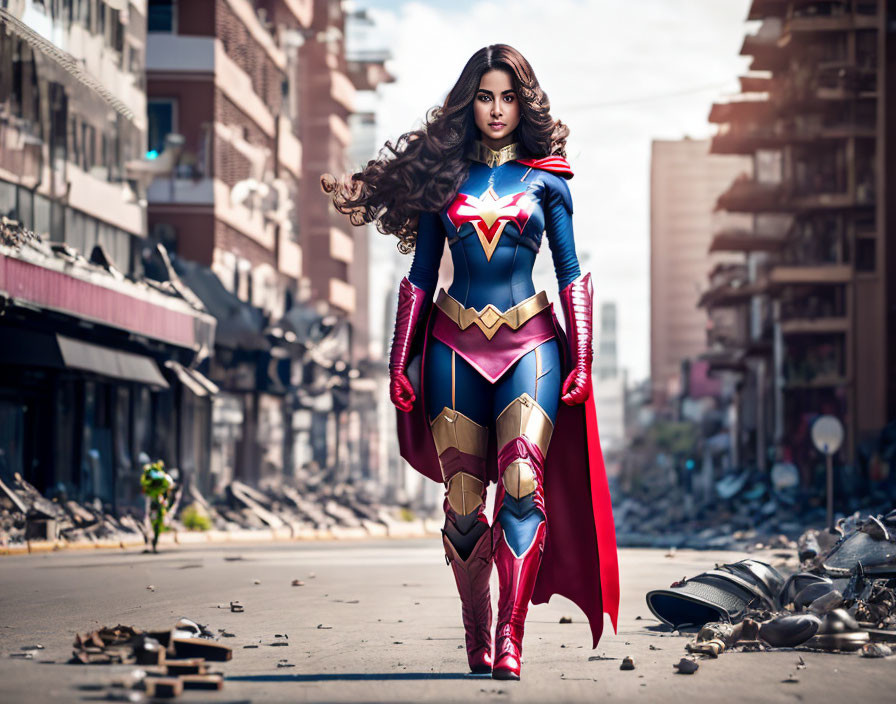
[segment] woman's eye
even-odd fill
[[[505,101],[508,102],[513,102],[514,100],[514,96],[510,95],[506,95],[508,96],[505,96]]]
[[[479,97],[480,100],[484,102],[486,102],[490,100],[489,96],[485,95],[486,94],[481,94]]]

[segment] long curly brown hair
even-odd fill
[[[375,159],[369,161],[361,171],[337,180],[332,174],[322,174],[321,188],[331,195],[336,210],[349,216],[351,223],[358,226],[374,222],[381,233],[398,237],[398,249],[404,253],[410,252],[415,245],[418,217],[421,212],[438,212],[454,198],[467,175],[469,167],[468,150],[481,135],[474,121],[473,104],[483,73],[495,69],[508,72],[519,101],[521,118],[514,137],[525,157],[539,158],[554,154],[564,156],[569,127],[551,117],[548,97],[541,88],[529,63],[519,51],[505,44],[495,44],[480,49],[469,59],[442,106],[435,106],[428,111],[422,128],[403,133],[394,144],[388,140]]]

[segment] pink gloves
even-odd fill
[[[569,405],[577,405],[585,402],[591,394],[591,371],[593,356],[592,342],[593,336],[593,318],[592,314],[593,292],[590,272],[574,280],[559,293],[565,318],[566,329],[573,366],[561,388],[561,400]]]
[[[400,411],[409,412],[416,397],[410,381],[406,374],[406,369],[410,353],[411,344],[421,314],[428,302],[429,297],[424,290],[412,284],[405,276],[400,283],[395,327],[389,365],[390,377],[390,400]]]

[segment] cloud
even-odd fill
[[[574,199],[577,246],[593,275],[597,303],[612,300],[618,304],[619,358],[635,380],[649,375],[649,165],[652,138],[708,137],[713,131],[706,119],[713,100],[737,91],[737,76],[747,70],[747,59],[737,56],[744,36],[749,0],[591,0],[516,0],[511,3],[482,1],[474,3],[358,2],[357,6],[369,6],[378,26],[378,39],[393,52],[391,70],[398,81],[382,87],[378,118],[380,143],[418,125],[428,107],[441,103],[469,56],[487,43],[508,43],[520,50],[531,63],[552,104],[552,113],[571,126],[568,151],[576,176],[570,183]],[[593,105],[669,94],[714,85],[687,94],[601,107]],[[541,254],[536,285],[556,289],[556,283],[545,280],[547,252]]]

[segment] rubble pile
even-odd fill
[[[40,237],[32,231],[23,227],[16,221],[4,216],[0,216],[0,246],[5,246],[17,250],[21,248],[25,245],[39,246],[42,241]]]
[[[236,480],[227,487],[226,500],[217,502],[209,509],[216,526],[225,529],[237,527],[244,528],[278,528],[286,526],[296,533],[306,530],[327,531],[335,527],[354,528],[375,532],[377,527],[384,532],[395,520],[387,509],[356,485],[345,482],[329,483],[316,476],[303,481],[297,480],[292,484],[281,484],[263,489],[256,489]]]
[[[115,516],[103,510],[102,506],[80,503],[71,499],[49,500],[42,495],[16,472],[12,486],[0,482],[0,543],[14,544],[30,540],[52,540],[61,539],[68,542],[110,540],[122,542],[143,539],[144,533],[140,524],[132,515]]]
[[[787,492],[776,492],[766,478],[746,472],[740,475],[730,475],[717,482],[707,498],[701,500],[695,492],[658,482],[653,489],[637,496],[617,493],[614,509],[618,546],[635,547],[710,549],[749,551],[757,549],[792,549],[797,547],[796,540],[808,526],[824,526],[826,516],[824,506],[808,506]],[[882,499],[863,507],[861,513],[869,514],[884,513],[892,506],[891,501]],[[854,520],[861,514],[857,510],[849,520]]]
[[[728,651],[763,651],[781,648],[794,648],[833,652],[850,652],[873,658],[890,657],[896,640],[896,509],[874,516],[854,516],[840,520],[833,531],[808,530],[798,539],[800,568],[786,578],[768,563],[751,559],[720,566],[696,576],[675,582],[667,589],[655,589],[647,594],[648,608],[667,626],[675,630],[696,629],[696,635],[684,646],[691,657],[716,658]]]
[[[383,505],[357,484],[326,480],[322,473],[259,490],[239,481],[230,482],[221,498],[210,501],[200,493],[192,482],[176,487],[167,528],[182,534],[192,530],[213,530],[224,531],[281,529],[296,537],[341,529],[382,536],[392,534],[399,522],[398,507]],[[117,515],[99,502],[83,503],[62,496],[49,500],[19,475],[15,474],[11,486],[0,481],[0,546],[22,544],[28,541],[100,542],[130,543],[149,540],[150,533],[142,508],[133,508]]]
[[[209,670],[209,662],[224,662],[232,659],[232,649],[214,641],[214,636],[209,629],[189,619],[181,618],[172,629],[161,631],[143,631],[130,626],[105,627],[86,634],[76,634],[71,664],[133,664],[141,667],[110,683],[111,689],[109,698],[137,702],[144,701],[146,696],[158,698],[173,698],[190,689],[219,690],[223,688],[223,675]]]

